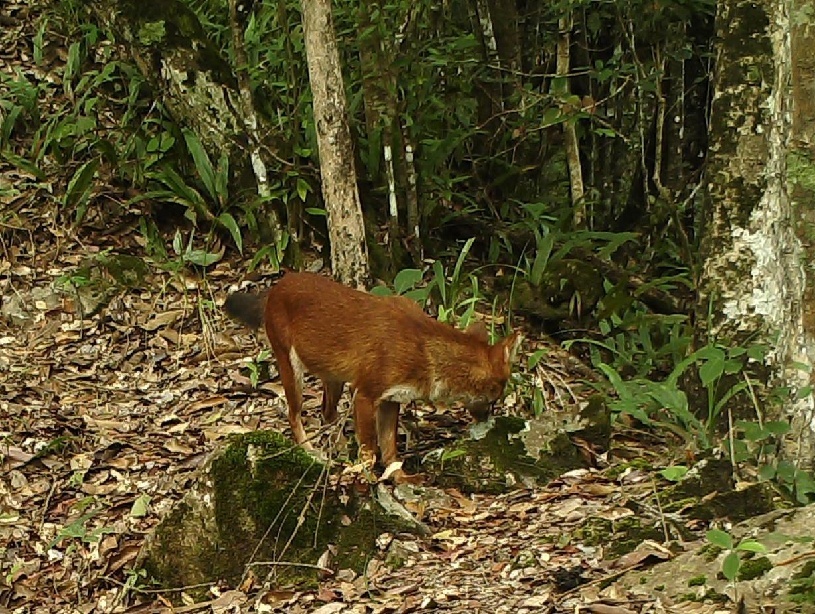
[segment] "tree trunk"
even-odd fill
[[[583,179],[578,140],[575,125],[576,119],[571,119],[563,122],[564,144],[569,172],[570,188],[573,211],[572,222],[574,228],[579,229],[586,227],[587,218]],[[570,88],[569,83],[570,53],[570,33],[572,26],[571,14],[559,20],[559,38],[557,46],[557,52],[556,71],[559,78],[555,81],[558,85],[553,88],[555,96],[564,101],[569,97]]]
[[[363,288],[369,279],[368,258],[363,219],[354,166],[353,150],[348,121],[346,101],[336,39],[332,20],[330,0],[301,0],[307,59],[313,98],[314,121],[318,143],[323,197],[325,205],[331,252],[331,263],[334,276],[346,284]]]
[[[815,224],[815,211],[811,205],[815,200],[815,183],[812,179],[815,168],[815,28],[810,20],[794,19],[791,32],[792,86],[792,141],[790,149],[788,172],[791,200],[797,238],[801,243],[805,262],[812,262],[815,257],[815,241],[812,230]],[[802,268],[805,276],[805,288],[803,296],[798,350],[800,355],[795,358],[807,365],[812,365],[815,354],[813,335],[815,331],[815,273],[810,265]],[[809,459],[809,466],[802,462],[798,465],[815,470],[815,406],[813,395],[809,394],[803,399],[797,401],[792,423],[794,435],[799,443],[798,455],[800,459]],[[811,6],[810,0],[791,0],[790,15],[803,15]],[[811,375],[800,371],[799,378],[804,386],[811,385]]]
[[[812,260],[796,234],[796,218],[787,190],[791,99],[790,0],[720,0],[716,22],[716,34],[720,42],[712,105],[702,248],[703,263],[697,312],[697,331],[702,344],[712,341],[729,348],[763,344],[768,349],[763,363],[748,363],[745,375],[752,378],[761,414],[785,417],[798,425],[803,450],[809,451],[801,465],[812,466],[812,396],[807,393],[800,401],[795,393],[808,389],[813,358],[813,308],[804,304],[808,295],[802,262]],[[777,393],[788,389],[792,396],[780,400]],[[752,413],[754,404],[744,401]],[[771,393],[776,392],[774,405]]]

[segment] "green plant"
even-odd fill
[[[90,496],[81,499],[72,506],[79,514],[73,521],[61,528],[48,546],[48,550],[66,541],[70,542],[68,546],[69,551],[75,547],[75,542],[86,544],[93,544],[98,542],[104,534],[112,533],[113,529],[103,525],[93,526],[91,521],[102,512],[101,508],[85,511],[96,504],[95,498]]]
[[[712,344],[699,349],[677,363],[666,379],[657,381],[641,376],[625,380],[617,369],[601,360],[595,364],[605,376],[617,396],[609,402],[613,410],[628,414],[645,424],[664,427],[684,436],[690,436],[704,449],[711,448],[719,416],[728,401],[748,388],[746,373],[743,380],[731,383],[728,388],[721,390],[721,383],[725,375],[738,375],[742,372],[748,358],[758,360],[763,352],[763,347],[739,348],[723,348]],[[700,382],[707,394],[707,414],[702,420],[691,412],[685,392],[679,388],[679,379],[691,365],[698,367]],[[606,350],[611,346],[604,344]]]
[[[466,455],[466,450],[462,448],[454,448],[450,449],[445,449],[442,453],[440,457],[440,469],[443,470],[445,462],[448,462],[460,457]]]
[[[263,370],[263,365],[266,365],[266,370],[269,370],[267,364],[272,353],[267,349],[262,349],[253,360],[249,361],[246,365],[249,371],[249,376],[252,388],[257,388]]]
[[[431,280],[423,285],[425,271],[418,269],[403,269],[394,277],[393,288],[386,286],[378,286],[372,289],[373,294],[384,296],[398,294],[416,301],[423,307],[434,294],[438,299],[438,317],[439,321],[456,323],[466,327],[473,318],[476,304],[484,298],[479,289],[477,276],[473,273],[465,277],[462,272],[462,265],[473,243],[473,239],[469,239],[463,247],[449,277],[443,264],[438,259],[433,263]],[[465,280],[470,282],[469,289],[465,284]]]
[[[467,293],[464,283],[465,279],[462,273],[462,266],[475,240],[471,237],[465,243],[458,257],[451,273],[448,278],[445,268],[438,259],[432,265],[433,276],[432,285],[440,299],[438,307],[438,320],[445,322],[459,322],[465,327],[474,316],[476,303],[482,298],[478,285],[478,278],[473,272],[466,277],[470,283],[470,289]]]
[[[189,238],[185,244],[180,230],[176,230],[176,233],[172,245],[173,250],[178,257],[183,265],[188,264],[192,264],[203,267],[209,266],[219,261],[223,256],[224,251],[223,248],[218,252],[213,252],[203,249],[194,247],[194,232],[190,233]]]
[[[249,269],[251,272],[266,259],[276,271],[283,261],[290,239],[290,234],[284,230],[274,238],[273,242],[267,244],[257,250],[250,262]]]
[[[159,199],[180,204],[186,208],[185,216],[195,224],[199,217],[223,227],[229,232],[238,250],[242,253],[243,243],[241,231],[234,217],[228,212],[224,210],[228,205],[230,199],[229,188],[229,159],[226,152],[222,153],[217,164],[213,165],[200,140],[192,131],[186,129],[182,131],[186,145],[204,189],[206,199],[197,188],[188,184],[184,178],[169,164],[164,164],[159,168],[146,172],[147,177],[160,185],[161,189],[153,190],[132,200],[135,203],[148,198]],[[161,147],[160,141],[155,143],[155,147]],[[211,211],[222,211],[216,215]]]
[[[126,569],[126,578],[122,588],[122,592],[121,599],[124,600],[132,593],[141,593],[149,583],[147,575],[147,571],[144,568]]]
[[[521,393],[522,398],[531,398],[532,407],[535,417],[540,416],[543,412],[545,408],[545,401],[541,387],[533,382],[529,382],[527,378],[522,378],[521,383],[521,388],[527,390],[526,394]],[[541,360],[547,355],[547,349],[538,349],[529,356],[527,360],[527,367],[530,372],[534,371],[538,366]]]
[[[660,475],[667,480],[673,482],[677,482],[681,481],[688,472],[688,467],[680,465],[676,465],[674,466],[670,466],[665,468],[660,471]]]
[[[393,288],[383,285],[377,286],[371,289],[371,293],[380,296],[402,295],[415,301],[421,305],[425,305],[432,291],[433,281],[429,284],[423,284],[424,276],[424,271],[420,269],[407,268],[398,272],[394,278],[393,284]]]
[[[757,466],[761,480],[773,480],[800,504],[805,505],[815,499],[815,480],[811,472],[797,467],[793,462],[779,458],[782,438],[790,432],[790,424],[785,421],[770,421],[763,423],[740,420],[734,426],[734,435],[732,439],[732,456],[736,462],[750,462]]]
[[[706,532],[706,539],[713,545],[727,552],[722,562],[721,572],[728,581],[733,582],[737,579],[742,563],[743,553],[766,553],[766,547],[762,544],[754,539],[747,538],[735,543],[733,537],[728,533],[719,529],[712,529]]]

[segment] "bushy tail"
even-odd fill
[[[254,330],[258,329],[264,322],[264,316],[266,297],[266,292],[259,294],[254,294],[242,292],[237,292],[228,296],[224,304],[224,310],[229,316],[248,327]]]

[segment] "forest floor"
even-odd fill
[[[148,532],[190,487],[202,460],[229,435],[264,428],[287,432],[284,401],[274,377],[253,392],[244,372],[247,357],[254,357],[265,345],[253,335],[225,321],[217,305],[223,302],[228,285],[241,277],[242,262],[221,261],[200,277],[150,266],[138,288],[117,293],[96,315],[82,315],[83,300],[72,299],[70,282],[83,285],[108,271],[100,262],[110,262],[114,254],[142,254],[138,217],[125,212],[115,230],[110,220],[93,213],[85,228],[73,230],[53,221],[59,218],[54,206],[39,196],[25,193],[3,205],[17,214],[14,232],[4,231],[1,287],[6,315],[23,312],[23,304],[30,319],[0,323],[0,612],[75,612],[159,611],[178,596],[154,592],[136,570],[136,556]],[[466,495],[448,488],[453,509],[426,509],[423,520],[434,533],[428,538],[398,536],[403,561],[401,567],[389,568],[378,557],[360,577],[345,569],[324,580],[317,591],[280,588],[259,597],[235,587],[213,587],[212,601],[176,607],[175,611],[341,612],[502,612],[574,611],[581,603],[628,608],[592,611],[660,611],[655,600],[648,608],[639,597],[631,604],[627,595],[603,596],[599,581],[613,572],[613,562],[604,561],[604,544],[580,544],[571,534],[592,517],[617,520],[634,514],[625,504],[629,499],[650,496],[653,486],[647,473],[629,472],[619,481],[602,476],[597,470],[576,471],[543,487],[519,488],[505,495]],[[433,427],[441,421],[432,408],[413,411],[423,445],[432,446],[450,434]],[[312,379],[306,391],[307,433],[318,430],[319,389]],[[461,412],[446,416],[453,430],[462,430],[468,418]],[[659,465],[658,449],[641,453]],[[21,297],[20,312],[13,311],[14,297]]]
[[[135,564],[146,535],[189,488],[204,458],[229,435],[259,429],[287,431],[284,404],[274,376],[253,390],[245,374],[246,359],[257,356],[264,344],[225,320],[219,306],[245,270],[245,260],[229,256],[199,275],[182,265],[171,249],[172,231],[163,236],[170,257],[144,259],[149,239],[142,230],[139,210],[128,208],[126,195],[115,190],[95,194],[81,228],[71,225],[74,210],[59,202],[69,176],[50,183],[6,160],[0,166],[0,413],[0,612],[234,612],[411,612],[416,611],[513,613],[590,611],[611,614],[666,611],[658,594],[650,598],[605,590],[602,581],[620,570],[604,556],[612,536],[599,543],[580,542],[573,533],[591,517],[617,521],[635,514],[626,503],[653,494],[651,474],[631,469],[616,479],[588,469],[567,474],[545,486],[520,487],[505,495],[467,495],[449,490],[454,508],[426,510],[423,519],[433,532],[429,538],[399,537],[403,565],[391,568],[375,556],[362,576],[342,569],[309,592],[286,587],[263,593],[246,587],[212,586],[212,600],[172,607],[179,596],[152,589]],[[30,48],[38,24],[26,1],[14,0],[4,5],[0,70],[52,85],[41,92],[43,113],[66,95],[52,66],[66,60],[62,53],[35,65]],[[433,409],[413,410],[423,446],[450,436]],[[618,450],[633,446],[646,465],[665,462],[664,449],[650,441],[641,444],[616,440]],[[317,429],[318,390],[311,379],[306,391],[307,432]],[[455,413],[444,420],[461,430],[467,417]],[[699,603],[671,611],[704,611]],[[88,299],[98,289],[100,300]]]

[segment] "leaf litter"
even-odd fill
[[[620,488],[593,471],[574,472],[541,489],[519,489],[504,495],[467,495],[450,488],[430,500],[418,497],[405,506],[432,531],[426,539],[403,535],[380,535],[380,551],[360,577],[346,569],[324,579],[315,591],[214,586],[211,600],[170,608],[175,595],[154,593],[135,565],[140,545],[165,512],[183,496],[208,451],[230,434],[264,427],[286,432],[285,404],[277,384],[249,395],[242,367],[264,347],[261,341],[225,321],[217,308],[208,317],[217,330],[203,331],[193,309],[179,307],[213,294],[222,302],[230,281],[239,278],[241,262],[222,262],[184,294],[167,283],[167,273],[155,270],[142,288],[116,296],[105,309],[85,320],[68,308],[51,308],[24,326],[0,325],[3,355],[0,430],[3,440],[0,486],[0,539],[3,545],[0,573],[0,605],[12,611],[124,612],[129,611],[224,612],[513,612],[566,611],[585,601],[579,592],[561,602],[558,572],[568,571],[582,580],[603,575],[602,548],[573,545],[569,533],[590,516],[610,517],[623,508]],[[35,250],[20,249],[16,259],[30,272],[1,280],[3,293],[27,294],[35,287],[50,287],[56,274],[42,256],[49,237],[43,227],[30,228],[40,239]],[[310,380],[310,430],[318,427],[319,387]],[[65,235],[62,251],[84,249]],[[163,335],[170,327],[177,335]]]

